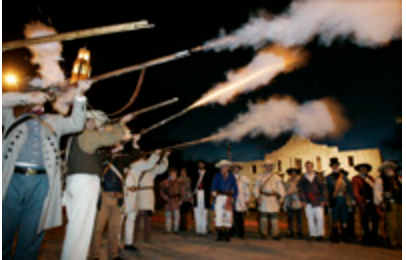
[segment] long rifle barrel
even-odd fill
[[[172,121],[177,118],[180,117],[188,112],[191,109],[185,109],[173,115],[151,126],[145,129],[141,130],[140,134],[142,135],[146,134],[151,131],[159,127],[164,125],[169,122]]]
[[[132,72],[144,69],[149,67],[158,65],[190,56],[191,52],[187,50],[185,51],[179,52],[174,54],[155,59],[145,62],[127,67],[116,70],[92,77],[90,80],[94,82],[96,82],[110,78],[119,76]]]
[[[71,32],[63,33],[42,37],[20,40],[2,43],[2,52],[10,50],[24,47],[32,45],[45,43],[59,41],[69,41],[77,39],[85,38],[103,35],[116,33],[128,31],[133,31],[143,29],[153,28],[155,26],[153,24],[149,24],[146,20],[135,22],[130,22],[116,25],[106,26],[96,28],[80,30]]]

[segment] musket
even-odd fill
[[[223,134],[215,134],[208,137],[203,138],[174,145],[159,149],[163,151],[173,150],[177,150],[182,149],[200,144],[208,142],[218,140],[222,140],[220,139],[226,135]],[[155,151],[150,151],[146,153],[149,154],[150,154],[154,152]]]
[[[159,127],[164,125],[169,122],[176,119],[176,118],[180,117],[185,114],[191,109],[188,108],[183,110],[182,111],[175,114],[153,125],[145,129],[142,129],[140,133],[142,135],[144,135],[153,130]]]
[[[32,45],[41,44],[50,42],[61,41],[69,41],[77,39],[85,38],[104,35],[122,32],[153,28],[156,26],[152,24],[150,24],[145,20],[135,22],[131,22],[115,25],[105,26],[96,28],[80,30],[65,33],[61,33],[53,35],[42,37],[33,38],[14,41],[6,42],[2,44],[2,52],[10,50],[24,47]]]
[[[129,73],[141,70],[150,67],[166,63],[172,61],[188,57],[193,53],[199,52],[205,50],[205,47],[199,46],[188,50],[179,52],[159,58],[148,61],[138,64],[116,70],[105,73],[95,76],[91,77],[89,80],[93,83],[97,82],[114,77],[117,77]],[[48,88],[43,90],[30,86],[24,89],[24,91],[43,91],[56,94],[55,95],[68,91],[66,90],[74,86],[68,81],[64,81],[66,82],[62,82],[56,86],[52,86]]]
[[[186,50],[178,52],[173,54],[158,58],[145,62],[116,70],[109,72],[96,76],[95,76],[90,79],[92,82],[96,82],[114,77],[121,76],[121,75],[140,70],[150,67],[166,63],[172,61],[188,57],[190,57],[192,53],[200,52],[201,51],[205,50],[205,48],[201,46],[200,46],[187,50]]]
[[[139,115],[156,109],[172,104],[177,102],[180,100],[176,97],[171,99],[154,105],[147,107],[141,109],[130,113],[125,116],[130,115],[134,118]],[[121,117],[115,118],[110,120],[110,123],[115,123],[119,121],[123,116]]]

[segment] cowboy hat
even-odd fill
[[[219,161],[216,165],[215,164],[216,168],[220,168],[225,166],[229,166],[229,167],[233,166],[233,163],[227,160],[223,160]]]
[[[295,173],[299,175],[301,174],[300,170],[295,168],[289,168],[287,171],[287,172],[290,176],[292,173]]]
[[[398,166],[396,163],[390,161],[386,161],[379,167],[379,171],[382,172],[386,169],[389,168],[393,169],[395,171],[397,170]]]
[[[361,168],[363,167],[367,168],[367,170],[369,173],[372,169],[372,166],[371,165],[366,163],[361,163],[363,164],[359,164],[354,167],[356,171],[360,172]]]
[[[106,123],[107,123],[109,119],[107,115],[102,111],[98,110],[91,110],[86,112],[86,119],[93,119],[98,127],[100,127]]]

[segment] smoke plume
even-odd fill
[[[274,46],[260,51],[248,65],[240,69],[227,72],[227,81],[217,85],[207,93],[193,105],[195,107],[211,103],[219,103],[224,105],[230,101],[236,96],[242,93],[247,93],[267,84],[278,75],[283,72],[287,73],[303,64],[307,55],[302,51],[295,49],[287,49],[282,47]]]
[[[348,127],[347,121],[344,117],[341,108],[337,102],[327,98],[319,100],[309,101],[303,104],[298,104],[292,97],[271,97],[268,101],[256,104],[248,104],[249,109],[248,112],[241,114],[231,123],[220,130],[218,134],[222,138],[216,139],[219,141],[224,140],[239,141],[246,136],[254,137],[262,135],[272,139],[286,132],[290,132],[306,138],[319,139],[329,137],[337,137],[343,133]]]
[[[393,39],[401,38],[402,20],[402,0],[303,0],[293,2],[286,12],[269,20],[269,19],[258,17],[253,18],[241,28],[236,30],[229,36],[211,41],[206,44],[206,49],[214,49],[218,51],[227,50],[232,50],[242,47],[249,47],[260,48],[272,42],[288,47],[295,46],[304,45],[311,41],[318,35],[320,43],[327,46],[337,39],[348,39],[361,46],[372,47],[378,47],[387,43]]]
[[[31,60],[32,63],[39,66],[39,72],[41,79],[40,83],[37,78],[32,84],[36,86],[40,84],[43,88],[47,88],[52,85],[60,83],[64,81],[65,77],[59,63],[62,59],[61,55],[62,51],[62,44],[59,42],[51,42],[48,43],[33,45],[26,47],[29,49],[33,56]],[[40,22],[32,22],[34,23],[27,24],[24,31],[25,38],[34,38],[47,36],[52,35],[57,33],[55,29]]]

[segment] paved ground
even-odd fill
[[[364,247],[359,245],[337,244],[332,244],[328,242],[311,242],[304,240],[283,239],[282,241],[278,242],[270,240],[266,241],[259,240],[253,229],[245,240],[235,239],[230,243],[220,242],[216,242],[213,236],[205,237],[198,237],[191,233],[176,235],[169,235],[162,233],[163,228],[161,224],[154,224],[153,243],[149,244],[140,243],[138,246],[140,249],[139,253],[132,254],[128,253],[124,254],[125,259],[191,259],[195,260],[206,259],[230,259],[234,260],[245,259],[312,259],[328,260],[329,259],[354,259],[358,260],[367,259],[377,259],[381,260],[386,259],[396,260],[402,257],[401,251],[394,251],[381,248]],[[57,229],[47,233],[40,260],[55,260],[59,259],[63,237],[64,229]],[[107,259],[107,240],[103,242],[102,260]]]

